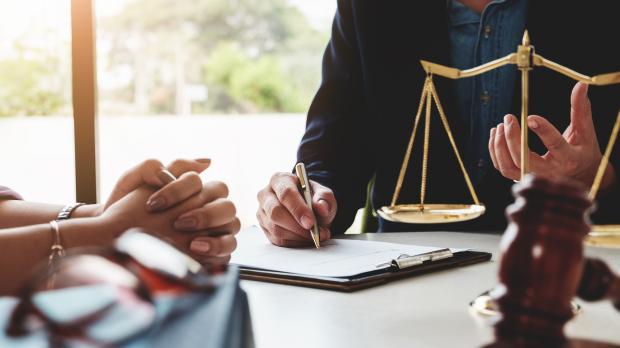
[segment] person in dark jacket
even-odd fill
[[[587,75],[620,71],[620,54],[615,3],[601,0],[587,2],[557,2],[525,0],[449,0],[391,1],[340,0],[333,24],[333,32],[323,58],[323,80],[308,113],[306,130],[298,150],[298,161],[305,163],[314,191],[315,221],[297,189],[298,181],[290,172],[276,173],[259,195],[258,220],[271,242],[283,246],[298,246],[312,243],[308,229],[318,222],[322,240],[343,232],[352,222],[356,211],[364,205],[367,185],[374,175],[375,180],[370,199],[375,209],[389,204],[411,131],[425,76],[420,59],[462,69],[470,68],[515,52],[526,28],[538,54]],[[430,225],[404,225],[379,219],[379,231],[453,230],[474,231],[501,231],[505,226],[504,208],[513,200],[510,189],[519,172],[519,122],[513,115],[520,115],[520,78],[516,66],[509,65],[473,78],[450,80],[435,76],[434,80],[464,161],[481,201],[488,208],[481,218],[461,223]],[[620,90],[619,86],[587,87],[550,70],[536,67],[530,74],[530,115],[527,125],[535,135],[530,137],[531,171],[541,175],[571,178],[590,186],[601,157],[601,149],[608,141],[614,119],[620,107]],[[432,116],[427,203],[467,203],[472,201],[439,119]],[[620,164],[620,159],[616,150],[606,171],[594,221],[607,224],[620,216],[617,202],[620,197],[615,170]],[[418,202],[422,145],[418,139],[398,202],[409,203]]]

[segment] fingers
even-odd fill
[[[199,208],[189,211],[178,217],[174,223],[175,228],[182,231],[193,231],[204,230],[228,224],[236,219],[236,207],[230,200],[223,198],[219,198],[211,202],[210,202]]]
[[[228,186],[224,182],[218,181],[209,181],[203,185],[203,189],[201,193],[201,197],[204,202],[210,202],[215,200],[215,199],[228,197],[229,193]]]
[[[164,210],[174,205],[195,193],[192,189],[188,191],[187,183],[185,180],[177,182],[176,177],[188,172],[193,172],[200,173],[210,166],[210,159],[182,160],[176,160],[166,169],[160,161],[153,159],[149,159],[126,172],[119,180],[108,200],[104,209],[136,189],[144,185],[159,187],[174,183],[174,187],[165,189],[163,193],[157,193],[150,197],[147,206],[147,210],[152,212]],[[197,181],[193,178],[189,180],[195,184]]]
[[[274,220],[269,218],[267,213],[263,210],[259,210],[257,214],[257,218],[260,224],[267,233],[271,234],[275,237],[281,239],[306,241],[312,241],[309,231],[300,226],[296,224],[292,229],[286,226],[281,226],[278,222]]]
[[[304,239],[310,238],[308,234],[309,229],[302,226],[299,223],[285,207],[280,202],[274,192],[268,187],[261,191],[258,196],[260,204],[259,210],[259,214],[263,214],[264,220],[271,225],[282,227],[283,231],[289,231],[299,236]],[[275,228],[271,228],[272,233]]]
[[[533,115],[528,117],[527,123],[529,128],[539,137],[545,146],[552,155],[560,159],[567,158],[570,151],[570,146],[559,131],[548,121],[542,117]]]
[[[281,205],[291,214],[298,224],[307,229],[311,229],[315,222],[312,217],[312,213],[303,198],[298,188],[298,180],[292,173],[280,173],[273,176],[271,182],[271,187]]]
[[[195,256],[198,261],[203,265],[208,267],[209,266],[216,266],[227,265],[230,261],[231,257],[229,254],[228,256],[222,257],[197,257]]]
[[[495,169],[499,170],[499,165],[498,165],[495,153],[495,149],[494,142],[495,144],[496,127],[492,128],[490,132],[490,136],[488,146],[488,148],[493,165]]]
[[[510,153],[507,143],[505,133],[505,128],[503,123],[497,127],[495,134],[494,141],[494,148],[497,164],[502,175],[507,178],[515,180],[519,179],[520,175],[520,170],[515,164]]]
[[[165,210],[182,202],[201,191],[203,187],[201,177],[195,172],[186,172],[180,176],[178,180],[176,180],[157,191],[147,200],[146,204],[148,212],[156,212]]]
[[[574,87],[571,94],[571,124],[574,132],[581,133],[585,136],[590,136],[595,133],[593,121],[590,101],[588,97],[588,85],[579,81]]]
[[[504,132],[507,146],[513,162],[517,168],[520,168],[521,154],[521,128],[515,116],[511,115],[506,115],[504,118]]]
[[[516,117],[513,115],[506,115],[504,119],[504,129],[506,144],[514,164],[519,170],[521,167],[521,128]],[[529,159],[530,171],[539,173],[540,172],[544,172],[546,169],[545,161],[537,154],[535,152],[529,151]]]
[[[298,247],[312,245],[310,230],[314,224],[312,211],[307,205],[297,187],[297,178],[289,173],[280,173],[273,176],[269,185],[258,193],[259,208],[257,214],[257,218],[268,239],[275,245],[291,247]],[[321,185],[311,181],[313,193],[313,205],[320,227],[320,236],[323,241],[330,238],[329,226],[333,220],[337,209],[337,203],[332,191]]]
[[[313,245],[311,235],[309,230],[305,230],[305,233],[300,235],[299,233],[288,230],[285,228],[277,225],[268,219],[264,212],[259,210],[257,217],[259,224],[272,244],[285,247],[301,247]],[[320,240],[325,241],[331,239],[331,234],[328,228],[323,227],[319,229]]]
[[[234,235],[230,234],[217,237],[211,237],[203,236],[195,238],[190,245],[191,253],[200,258],[209,257],[223,257],[231,255],[237,246],[237,241]]]
[[[313,208],[320,226],[330,226],[337,212],[337,202],[332,190],[324,186],[313,181],[310,181],[313,193]]]
[[[267,229],[261,225],[261,226],[265,232],[268,239],[272,244],[283,247],[291,247],[296,248],[313,246],[314,243],[310,236],[310,232],[307,230],[308,238],[302,238],[298,235],[287,231],[276,225],[271,231]],[[320,238],[321,242],[329,240],[331,236],[329,230],[326,228],[320,228],[319,233]]]
[[[129,193],[146,184],[151,186],[160,187],[167,183],[159,176],[160,172],[165,169],[163,165],[160,161],[153,159],[149,159],[130,169],[124,173],[118,181],[113,190],[105,205],[106,208]]]
[[[175,181],[176,179],[176,177],[170,172],[166,169],[162,169],[158,174],[159,179],[162,181],[163,185],[167,185]]]
[[[177,177],[187,172],[193,172],[200,173],[207,169],[211,165],[211,160],[207,158],[201,159],[193,159],[195,160],[179,159],[175,160],[166,167],[173,175]]]

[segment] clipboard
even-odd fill
[[[272,245],[265,237],[262,231],[256,227],[248,227],[238,234],[239,246],[230,262],[239,266],[241,279],[260,281],[346,292],[350,292],[380,285],[399,279],[446,269],[464,266],[490,260],[492,255],[488,253],[463,249],[455,249],[382,242],[344,239],[336,239],[328,241],[318,250],[312,247],[299,249],[284,248]]]
[[[394,266],[349,277],[328,277],[310,276],[299,274],[246,267],[240,267],[240,273],[241,279],[274,283],[336,291],[347,292],[352,292],[377,286],[401,279],[452,268],[461,267],[488,261],[493,257],[491,253],[467,250],[454,253],[451,257],[444,258],[437,260],[428,260],[421,263],[402,268]]]

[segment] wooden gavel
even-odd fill
[[[516,202],[507,208],[509,224],[501,240],[500,249],[499,285],[491,294],[502,314],[501,318],[495,325],[496,342],[492,347],[568,347],[568,341],[564,334],[564,325],[572,318],[571,301],[576,295],[587,301],[609,299],[620,311],[620,278],[601,260],[584,258],[584,239],[590,230],[589,217],[592,203],[583,187],[571,181],[554,181],[530,175],[512,188]]]

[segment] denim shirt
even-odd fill
[[[448,0],[449,31],[452,66],[461,69],[468,69],[502,57],[515,52],[522,39],[526,23],[527,0],[493,0],[480,15],[456,0]],[[479,182],[492,165],[488,148],[490,129],[503,121],[503,116],[510,112],[517,75],[516,65],[508,65],[475,77],[455,80],[455,91],[458,116],[465,124],[469,124],[470,131],[466,147],[461,150],[465,160],[468,172],[475,183]]]

